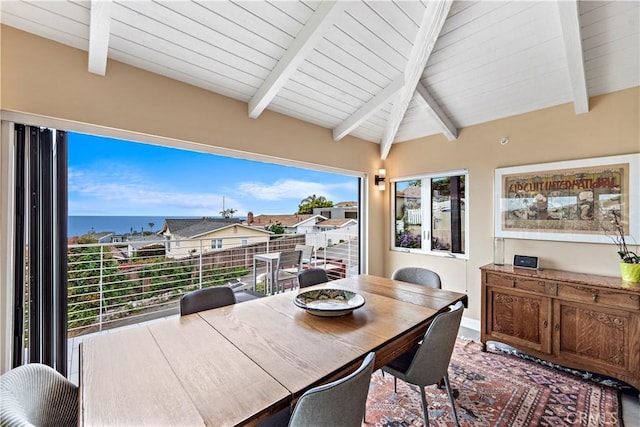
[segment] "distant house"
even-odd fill
[[[396,198],[404,200],[405,209],[402,216],[402,219],[396,221],[396,228],[401,230],[410,225],[418,225],[422,223],[421,211],[422,189],[420,186],[409,186],[402,190],[398,190],[396,193]]]
[[[316,232],[326,232],[331,230],[342,229],[342,230],[349,229],[354,229],[357,234],[357,228],[358,222],[354,219],[346,219],[328,219],[324,221],[320,222],[314,227]]]
[[[149,256],[151,254],[164,254],[165,248],[164,240],[159,235],[136,235],[134,236],[128,236],[128,239],[124,242],[126,245],[126,254],[128,258],[132,258],[134,255],[138,254],[143,257]]]
[[[327,219],[327,218],[321,215],[313,214],[272,215],[260,215],[254,216],[252,212],[248,212],[247,219],[244,223],[249,226],[260,229],[264,229],[269,226],[275,224],[280,224],[285,228],[285,232],[292,234],[305,234],[315,231],[314,228],[316,224]]]
[[[313,212],[317,215],[321,215],[328,219],[358,219],[358,203],[354,201],[349,201],[345,202],[340,202],[336,204],[332,207],[314,208]]]
[[[317,224],[314,228],[314,233],[312,238],[307,237],[307,244],[313,245],[317,248],[324,247],[329,247],[335,244],[355,239],[357,239],[359,231],[358,221],[354,219],[346,219],[328,219]]]
[[[258,243],[267,242],[272,233],[263,229],[258,229],[242,224],[241,219],[229,218],[214,218],[204,217],[200,219],[165,219],[162,229],[157,233],[164,238],[166,252],[166,256],[174,258],[186,257],[190,255]]]

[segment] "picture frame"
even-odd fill
[[[494,195],[494,233],[495,237],[526,239],[602,243],[614,243],[608,230],[609,223],[607,212],[614,208],[620,212],[628,244],[640,244],[639,174],[640,153],[632,154],[508,167],[495,169]]]

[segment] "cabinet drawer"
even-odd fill
[[[491,273],[487,273],[486,277],[487,285],[502,287],[512,288],[546,295],[555,296],[556,294],[557,287],[555,283],[538,280],[533,278],[517,277]]]
[[[533,292],[540,293],[547,295],[555,296],[557,291],[557,285],[554,283],[547,282],[540,280],[522,278],[518,278],[515,283],[515,288],[519,289]]]
[[[616,308],[624,308],[637,310],[640,309],[640,295],[617,292],[606,288],[597,288],[593,287],[576,285],[560,284],[558,287],[558,297],[570,300],[594,304],[610,306]]]
[[[486,279],[487,285],[506,287],[510,288],[514,287],[515,277],[503,275],[502,274],[486,273]]]

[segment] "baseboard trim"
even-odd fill
[[[461,321],[461,326],[475,331],[480,332],[481,326],[481,324],[479,320],[478,320],[467,318],[463,316],[463,317]]]

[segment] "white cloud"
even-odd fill
[[[223,207],[236,209],[235,216],[245,216],[248,211],[282,213],[297,209],[299,202],[310,195],[323,196],[336,203],[352,197],[343,194],[357,194],[357,179],[347,179],[338,183],[319,182],[291,179],[282,179],[269,183],[250,181],[235,183],[225,183],[212,181],[205,191],[197,190],[187,181],[173,182],[166,179],[150,178],[143,169],[121,164],[104,164],[88,169],[68,168],[69,194],[69,215],[128,215],[218,216]]]
[[[237,192],[248,196],[257,200],[268,201],[294,200],[298,202],[311,195],[323,196],[329,200],[337,202],[342,200],[334,200],[340,197],[335,190],[347,190],[354,191],[356,187],[355,179],[350,182],[336,183],[326,183],[285,179],[276,181],[270,184],[258,182],[248,182],[238,183]]]
[[[204,193],[180,191],[163,191],[157,188],[154,184],[145,182],[144,178],[138,174],[122,171],[88,172],[70,168],[68,173],[69,193],[69,210],[71,215],[104,214],[108,212],[112,215],[155,215],[159,213],[169,215],[207,215],[211,216],[218,215],[223,205],[223,196],[225,206],[235,208],[239,213],[247,211],[240,201],[232,197],[228,197],[212,192]]]

